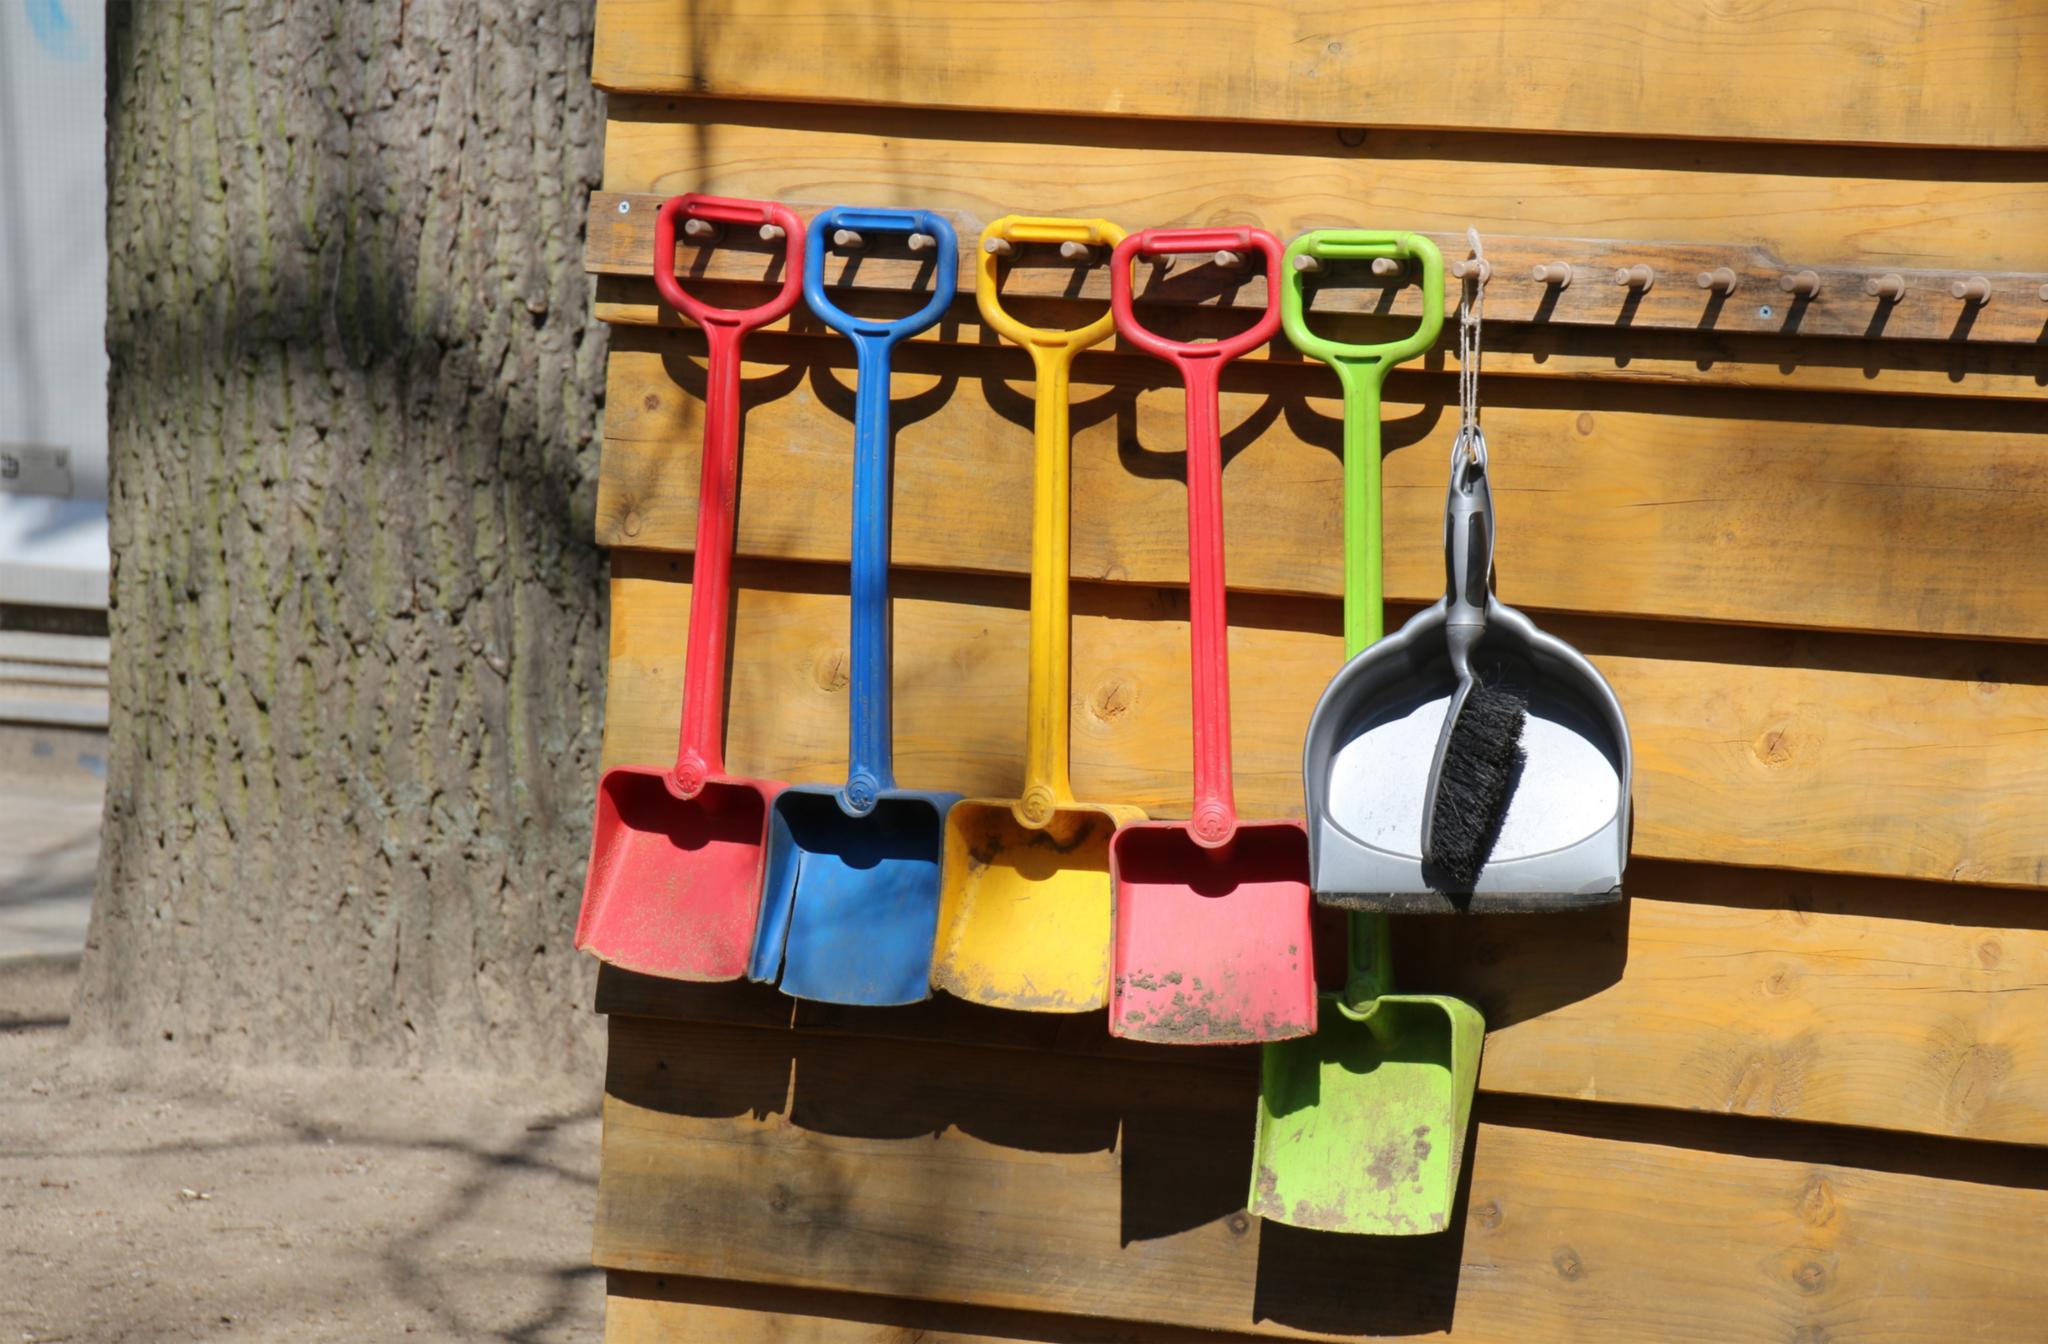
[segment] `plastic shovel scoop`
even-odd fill
[[[959,998],[999,1007],[1046,1012],[1083,1012],[1101,1008],[1108,998],[1112,897],[1109,863],[1110,836],[1121,826],[1145,819],[1139,808],[1076,802],[1069,773],[1070,376],[1074,358],[1115,330],[1112,312],[1077,330],[1057,331],[1025,326],[1002,309],[993,241],[1114,247],[1125,233],[1109,221],[1009,216],[987,227],[978,259],[977,302],[985,323],[1029,352],[1035,374],[1035,464],[1025,782],[1020,799],[965,799],[949,813],[934,984]]]
[[[957,794],[898,789],[893,778],[888,579],[891,471],[890,380],[892,351],[899,342],[934,325],[955,295],[958,241],[950,222],[931,212],[834,207],[813,218],[802,269],[804,296],[813,312],[855,344],[857,378],[852,502],[851,633],[848,776],[844,785],[787,787],[774,802],[770,830],[770,859],[748,975],[757,981],[776,982],[791,996],[839,1004],[888,1005],[927,999],[939,900],[944,819]],[[874,238],[923,234],[936,242],[931,298],[916,313],[889,321],[850,315],[828,297],[824,281],[825,245],[838,229]]]
[[[1581,654],[1493,596],[1490,585],[1494,529],[1484,441],[1475,429],[1456,441],[1446,513],[1447,596],[1341,669],[1326,689],[1310,720],[1304,756],[1315,885],[1321,901],[1353,910],[1385,912],[1546,912],[1618,902],[1628,849],[1632,754],[1623,709],[1609,685]],[[1424,823],[1454,701],[1471,682],[1467,669],[1488,683],[1517,687],[1528,697],[1523,753],[1486,862],[1469,889],[1460,890],[1425,860]]]
[[[1322,996],[1318,1031],[1309,1039],[1268,1046],[1264,1052],[1249,1210],[1262,1217],[1310,1229],[1386,1235],[1425,1234],[1446,1230],[1456,1195],[1484,1031],[1480,1011],[1456,997],[1391,994],[1386,916],[1349,917],[1349,972],[1343,993]]]
[[[1264,255],[1269,296],[1277,287],[1281,245],[1269,232],[1255,229],[1147,230],[1122,240],[1112,259],[1112,305],[1120,338],[1174,365],[1185,383],[1186,403],[1194,801],[1189,821],[1136,823],[1118,830],[1109,842],[1115,906],[1110,1028],[1114,1035],[1165,1043],[1207,1044],[1288,1039],[1314,1031],[1316,1011],[1306,839],[1299,821],[1239,821],[1232,789],[1219,377],[1226,363],[1272,338],[1280,315],[1271,303],[1254,328],[1214,343],[1192,344],[1165,339],[1141,327],[1133,311],[1131,274],[1134,258],[1202,252]]]
[[[1348,974],[1342,993],[1322,996],[1317,1033],[1312,1038],[1266,1046],[1249,1208],[1263,1217],[1313,1229],[1380,1235],[1426,1234],[1446,1228],[1454,1201],[1485,1027],[1478,1009],[1455,997],[1391,994],[1389,922],[1384,915],[1348,916]],[[1334,366],[1344,391],[1344,546],[1346,654],[1353,658],[1383,633],[1379,402],[1384,379],[1393,366],[1428,349],[1440,333],[1443,316],[1442,262],[1435,245],[1415,235],[1326,230],[1298,238],[1290,247],[1282,297],[1282,326],[1297,348]],[[1404,259],[1418,272],[1425,304],[1421,325],[1403,340],[1377,345],[1342,344],[1316,336],[1305,328],[1302,273],[1293,260],[1302,254],[1328,260]]]
[[[683,701],[676,763],[671,770],[621,765],[605,772],[599,785],[592,852],[575,944],[606,962],[639,973],[693,981],[728,981],[745,975],[760,896],[770,807],[781,783],[728,776],[722,754],[728,610],[738,476],[742,339],[747,332],[786,315],[797,302],[804,229],[795,214],[778,204],[693,195],[670,198],[657,213],[653,274],[664,301],[704,329],[708,344],[704,433]],[[787,248],[786,281],[774,299],[750,310],[711,308],[683,291],[674,274],[677,221],[682,218],[782,229]]]

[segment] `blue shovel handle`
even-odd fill
[[[848,778],[839,803],[851,817],[871,813],[881,791],[895,788],[892,763],[888,583],[890,519],[890,354],[897,343],[934,325],[957,294],[958,236],[949,221],[934,212],[840,207],[821,211],[807,230],[802,292],[813,313],[854,342],[857,374],[851,577],[852,608]],[[838,228],[876,235],[926,233],[937,241],[931,299],[915,313],[891,320],[859,317],[845,312],[827,296],[823,277],[827,242]]]

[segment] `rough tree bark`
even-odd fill
[[[76,1020],[86,1037],[227,1055],[396,1064],[573,1065],[590,1061],[589,970],[570,945],[591,812],[603,667],[602,559],[589,540],[604,348],[581,270],[583,208],[597,177],[603,113],[589,82],[590,6],[577,0],[281,0],[192,4],[115,4],[108,26],[113,718],[104,849]]]

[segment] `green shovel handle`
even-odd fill
[[[1444,312],[1443,262],[1440,251],[1430,239],[1416,233],[1361,230],[1315,230],[1296,237],[1282,256],[1281,325],[1291,343],[1305,355],[1331,365],[1343,390],[1344,634],[1347,660],[1357,655],[1384,634],[1381,398],[1386,376],[1397,365],[1432,348],[1441,334]],[[1416,329],[1398,340],[1375,344],[1343,343],[1314,334],[1306,325],[1305,272],[1296,260],[1304,256],[1329,261],[1405,260],[1419,265],[1424,312]],[[1347,981],[1336,1007],[1346,1018],[1363,1023],[1377,1011],[1379,997],[1392,988],[1389,926],[1386,915],[1358,916],[1348,916]]]
[[[1440,251],[1429,238],[1416,233],[1360,230],[1316,230],[1297,237],[1282,255],[1281,324],[1291,343],[1305,355],[1329,364],[1337,373],[1344,395],[1344,625],[1347,660],[1378,639],[1384,631],[1383,594],[1380,405],[1384,381],[1395,366],[1432,348],[1441,334],[1444,312],[1443,262]],[[1334,261],[1405,260],[1419,265],[1424,311],[1416,329],[1398,340],[1375,344],[1346,343],[1315,335],[1306,325],[1305,273],[1296,262],[1301,256]]]

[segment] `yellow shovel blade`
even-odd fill
[[[969,799],[953,806],[948,816],[933,984],[958,998],[991,1006],[1041,1012],[1087,1012],[1107,1004],[1112,920],[1112,886],[1109,870],[1109,838],[1120,825],[1145,819],[1139,808],[1059,805],[1046,827],[1033,829],[1016,821],[1011,800]]]

